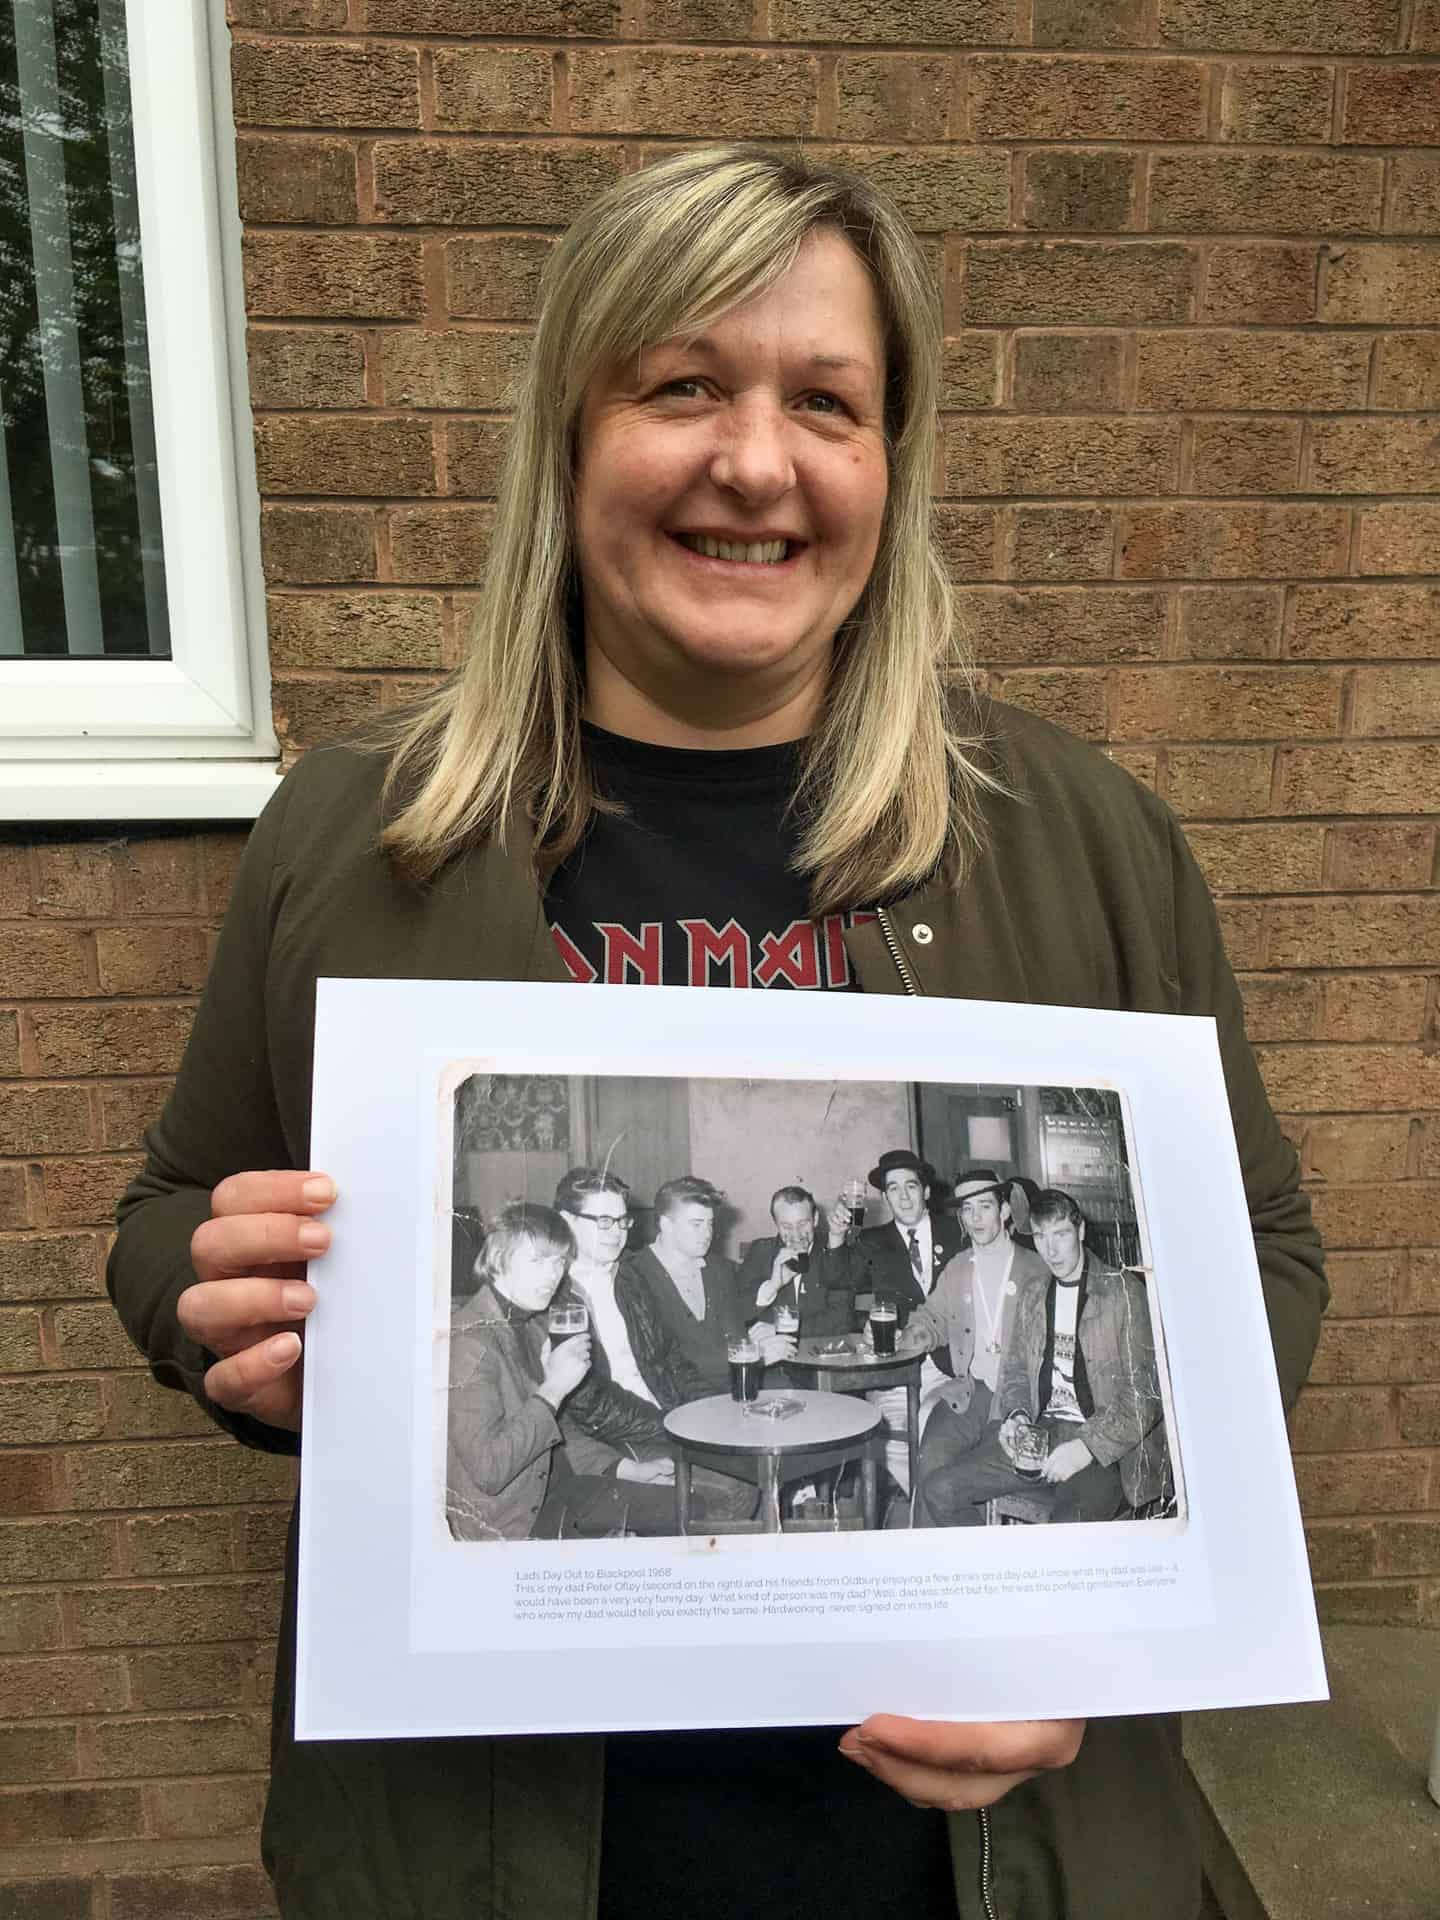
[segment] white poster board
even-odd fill
[[[961,1721],[1122,1714],[1324,1698],[1324,1676],[1300,1521],[1245,1201],[1211,1020],[941,1000],[482,983],[321,980],[317,1013],[312,1164],[337,1180],[333,1247],[314,1274],[320,1296],[306,1339],[296,1735],[311,1738],[851,1723],[876,1710]],[[854,1515],[832,1530],[527,1539],[502,1500],[492,1529],[460,1526],[447,1470],[451,1328],[469,1256],[457,1264],[455,1214],[489,1218],[508,1199],[548,1205],[565,1164],[604,1161],[628,1178],[638,1158],[708,1178],[728,1196],[711,1258],[769,1232],[768,1187],[800,1183],[828,1210],[844,1173],[896,1148],[937,1159],[933,1220],[959,1165],[942,1163],[937,1141],[1010,1159],[1003,1174],[1077,1195],[1096,1251],[1149,1311],[1164,1471],[1158,1497],[1105,1522],[912,1526],[864,1527]],[[631,1179],[642,1230],[651,1193]],[[875,1190],[868,1223],[889,1217]]]

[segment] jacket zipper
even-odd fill
[[[985,1920],[1000,1920],[993,1901],[992,1874],[993,1846],[989,1810],[983,1807],[976,1810],[980,1826],[981,1843],[979,1877],[979,1890]],[[877,919],[888,950],[907,994],[921,998],[921,991],[913,970],[903,952],[888,909],[883,907],[877,910]]]

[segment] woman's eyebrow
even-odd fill
[[[864,357],[840,353],[816,352],[804,357],[804,364],[811,369],[822,371],[854,371],[871,376],[875,371],[872,361]],[[712,358],[723,354],[723,350],[710,335],[701,334],[694,336],[681,336],[657,345],[653,351],[660,352],[692,353]]]

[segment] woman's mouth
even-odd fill
[[[681,532],[671,536],[680,544],[703,557],[737,563],[766,566],[781,564],[798,550],[801,543],[783,539],[777,539],[755,542],[741,542],[718,539],[704,534]]]

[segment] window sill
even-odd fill
[[[281,770],[273,760],[199,760],[15,761],[0,763],[0,821],[36,823],[253,820],[277,787]]]

